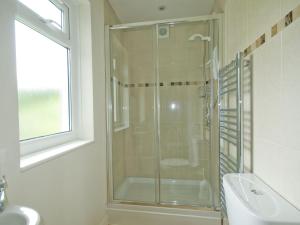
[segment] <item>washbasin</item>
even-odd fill
[[[39,225],[40,223],[40,217],[38,213],[34,210],[26,207],[18,206],[8,206],[4,211],[0,213],[0,225]]]

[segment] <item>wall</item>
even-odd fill
[[[246,48],[265,32],[267,32],[266,41],[264,44],[253,52],[253,125],[253,148],[254,172],[268,184],[294,205],[300,209],[300,166],[299,162],[300,158],[299,138],[300,130],[299,126],[300,122],[300,108],[298,102],[300,78],[299,74],[300,56],[299,42],[300,32],[300,19],[296,20],[282,31],[271,39],[271,27],[275,24],[288,13],[300,4],[300,0],[228,0],[225,9],[225,58],[228,63],[238,51],[242,51]]]
[[[208,124],[205,118],[206,110],[205,88],[204,87],[205,79],[203,71],[203,59],[205,56],[205,63],[209,61],[208,43],[199,40],[189,41],[189,38],[194,34],[201,34],[205,36],[209,36],[209,23],[205,22],[198,22],[179,24],[170,27],[170,37],[166,39],[158,39],[159,50],[159,80],[167,84],[160,88],[160,129],[161,139],[160,144],[161,160],[176,159],[183,159],[188,160],[188,165],[175,167],[165,166],[161,165],[161,177],[170,179],[199,180],[210,179],[209,168]],[[186,82],[187,80],[191,85],[167,85],[173,82]],[[206,66],[206,81],[210,78],[209,66]],[[172,104],[175,104],[175,108],[172,108]]]
[[[104,21],[105,25],[121,24],[120,20],[116,14],[114,10],[111,6],[108,0],[104,0]]]
[[[212,13],[224,13],[224,10],[226,3],[227,0],[215,0],[214,5],[212,11]]]
[[[106,160],[105,147],[106,143],[105,134],[105,93],[104,48],[104,19],[103,15],[104,8],[102,0],[91,0],[92,43],[93,47],[93,80],[94,84],[93,93],[95,133],[95,141],[87,146],[79,148],[62,156],[25,171],[20,171],[19,162],[18,112],[14,44],[14,14],[15,8],[14,1],[8,0],[2,0],[0,4],[0,25],[1,29],[0,42],[0,101],[1,105],[0,116],[0,147],[1,151],[6,151],[2,159],[4,172],[7,176],[9,187],[8,195],[11,204],[25,205],[36,209],[41,215],[45,225],[98,225],[105,221],[106,193]],[[86,13],[87,6],[82,6],[81,11],[83,16],[89,16]]]
[[[170,37],[165,39],[158,39],[159,71],[159,80],[165,84],[160,89],[160,101],[161,109],[160,113],[161,155],[161,160],[176,159],[189,159],[189,150],[192,146],[192,136],[196,141],[202,139],[202,142],[199,163],[192,167],[188,165],[176,167],[161,167],[161,177],[172,179],[203,179],[208,177],[208,162],[207,141],[205,141],[203,128],[205,124],[203,117],[204,108],[204,99],[199,97],[201,91],[199,87],[204,80],[201,67],[203,55],[204,46],[202,42],[189,42],[188,39],[193,33],[200,33],[208,35],[208,24],[204,23],[193,23],[173,26],[170,27]],[[155,137],[156,133],[155,102],[155,88],[152,84],[147,87],[142,86],[138,86],[146,83],[153,84],[156,80],[155,62],[156,52],[156,39],[154,27],[145,27],[123,31],[124,43],[128,53],[129,71],[129,82],[137,86],[129,88],[130,94],[130,126],[126,136],[126,175],[130,176],[155,178],[157,148]],[[185,82],[187,81],[191,82],[190,86],[170,86],[171,82]],[[178,106],[175,110],[169,107],[173,102]],[[197,82],[196,86],[192,82]]]

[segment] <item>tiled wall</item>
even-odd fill
[[[228,0],[225,7],[225,58],[228,63],[238,51],[242,51],[257,40],[261,35],[266,34],[265,39],[267,40],[261,46],[251,52],[253,59],[253,121],[254,125],[253,136],[253,150],[254,172],[268,184],[294,205],[300,209],[300,146],[300,115],[299,99],[300,81],[299,71],[300,61],[300,19],[295,20],[272,38],[272,27],[281,20],[285,18],[288,13],[300,4],[300,0]]]
[[[159,60],[159,71],[160,129],[160,143],[161,159],[189,159],[189,150],[192,144],[192,139],[201,139],[203,143],[200,150],[199,164],[193,167],[189,166],[177,167],[163,167],[161,173],[161,178],[180,179],[198,179],[208,178],[208,143],[204,136],[204,122],[203,118],[204,104],[204,100],[200,95],[201,89],[205,83],[202,72],[202,62],[204,46],[200,41],[191,42],[187,40],[192,34],[199,33],[204,35],[208,35],[208,25],[205,23],[192,23],[173,26],[170,26],[170,34],[169,38],[163,39],[159,39],[158,58],[156,52],[156,35],[155,27],[148,27],[128,30],[123,32],[124,44],[128,54],[129,83],[124,85],[129,88],[130,98],[130,126],[126,133],[125,157],[126,165],[126,176],[150,177],[154,178],[157,165],[156,159],[158,147],[155,140],[156,130],[155,106],[156,60]]]
[[[156,178],[157,174],[157,159],[158,149],[161,158],[160,173],[161,178],[170,179],[177,179],[200,180],[205,179],[209,181],[213,178],[213,186],[217,187],[218,177],[218,164],[216,160],[211,161],[209,155],[209,131],[205,117],[204,83],[206,84],[203,72],[203,65],[204,47],[207,47],[206,63],[209,59],[208,44],[198,40],[192,42],[188,40],[191,35],[198,33],[209,36],[209,22],[181,24],[170,26],[170,38],[156,40],[156,28],[150,26],[131,29],[115,30],[111,31],[112,49],[112,56],[117,62],[117,68],[114,74],[120,80],[119,85],[129,91],[129,128],[113,133],[113,160],[114,190],[118,189],[126,177],[133,177]],[[157,146],[157,111],[155,95],[157,86],[159,88],[160,118],[160,146]],[[176,166],[166,166],[164,162],[171,159],[185,160],[188,164]],[[198,145],[198,158],[191,164],[193,145]],[[210,65],[207,65],[207,77],[211,77]],[[210,42],[218,45],[218,35]],[[213,151],[212,159],[217,159],[217,151]],[[121,55],[125,55],[126,60],[122,60]],[[157,71],[160,75],[157,81]]]
[[[159,52],[159,76],[161,81],[171,82],[178,81],[196,81],[199,85],[185,86],[169,86],[160,88],[160,131],[161,137],[160,148],[162,161],[174,158],[179,159],[190,159],[193,146],[193,142],[199,144],[199,157],[194,165],[190,164],[187,166],[171,167],[161,166],[161,177],[175,179],[187,179],[194,180],[209,179],[209,157],[208,140],[206,135],[208,131],[206,123],[204,119],[205,100],[203,96],[204,86],[205,81],[203,71],[203,64],[204,48],[208,49],[207,42],[197,41],[188,41],[189,37],[199,33],[205,36],[209,36],[209,24],[205,22],[194,22],[196,23],[178,24],[170,27],[170,33],[169,38],[163,39],[158,39]],[[207,76],[210,76],[209,65],[207,68]],[[209,57],[207,51],[206,58],[206,63]]]
[[[124,45],[128,53],[128,66],[129,76],[128,80],[129,98],[129,127],[126,132],[125,156],[124,160],[126,165],[125,171],[127,177],[147,177],[154,178],[156,170],[156,154],[157,148],[155,140],[155,131],[156,127],[155,118],[155,104],[154,100],[155,88],[153,85],[146,86],[141,84],[155,84],[155,55],[154,48],[155,44],[154,37],[154,28],[150,26],[135,29],[123,30],[122,32],[124,39]]]

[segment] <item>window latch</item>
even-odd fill
[[[56,22],[56,21],[49,19],[40,18],[40,21],[45,24],[52,26],[50,27],[54,27],[60,29],[61,29],[61,25]]]

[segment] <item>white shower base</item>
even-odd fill
[[[207,180],[197,181],[199,180],[186,180],[166,179],[162,179],[160,191],[161,191],[161,203],[171,204],[175,203],[179,205],[187,205],[203,207],[212,207],[212,193],[211,188]],[[136,202],[155,203],[155,178],[127,177],[117,190],[115,194],[115,200]]]
[[[116,204],[109,204],[107,210],[107,220],[105,224],[116,225],[221,225],[221,214],[220,212],[205,210],[186,209],[170,208],[162,207],[140,206],[136,205]]]

